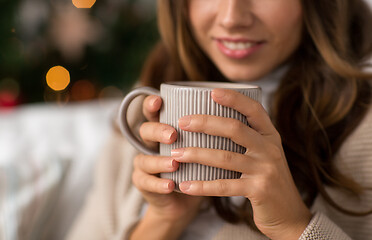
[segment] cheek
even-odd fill
[[[283,21],[281,21],[282,24],[273,27],[276,27],[273,29],[277,29],[277,35],[280,36],[280,41],[284,41],[285,42],[294,44],[298,42],[302,34],[302,16],[300,15],[293,15],[289,18],[283,19]]]
[[[189,3],[189,17],[192,29],[196,38],[199,42],[206,38],[209,31],[213,26],[214,21],[216,12],[218,9],[216,2],[215,1],[217,0],[191,0]]]
[[[267,7],[262,13],[263,22],[269,30],[275,45],[276,44],[280,45],[284,44],[293,46],[298,44],[302,32],[303,18],[302,8],[300,3],[298,0],[283,0],[278,2],[278,5],[272,4],[269,10]],[[282,2],[280,5],[279,2]],[[285,1],[284,5],[283,1]]]

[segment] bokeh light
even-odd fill
[[[156,25],[156,1],[146,0],[136,0],[122,1],[112,0],[101,2],[94,0],[47,1],[29,0],[21,0],[17,1],[8,1],[3,7],[3,19],[11,19],[7,21],[0,21],[0,27],[3,31],[3,39],[0,39],[0,82],[5,78],[13,78],[18,85],[12,90],[6,89],[1,90],[2,105],[16,105],[43,102],[53,103],[57,102],[68,103],[90,98],[95,101],[114,100],[110,98],[120,98],[135,82],[139,77],[142,65],[148,53],[159,37]],[[77,81],[83,79],[90,81],[94,87],[94,93],[86,88],[84,93],[76,94],[72,97],[72,88]],[[46,78],[47,72],[53,67],[58,65],[63,66],[69,74],[67,78],[60,80],[50,77]],[[117,62],[121,64],[111,64]]]
[[[5,78],[0,81],[0,108],[5,107],[10,108],[8,107],[13,107],[19,104],[19,100],[20,90],[19,84],[16,80],[9,78]]]
[[[3,107],[7,108],[14,107],[18,104],[16,96],[14,96],[14,94],[8,91],[0,91],[0,108],[4,108]]]
[[[75,82],[71,88],[71,96],[72,100],[77,101],[91,100],[92,99],[96,96],[96,88],[92,82],[88,80],[80,80],[76,82]]]
[[[73,5],[78,8],[90,8],[95,4],[96,0],[72,0]]]
[[[47,85],[52,89],[55,91],[61,91],[63,90],[69,85],[70,81],[70,75],[68,71],[68,70],[61,66],[54,66],[56,67],[52,67],[48,72],[46,76]]]
[[[118,88],[114,86],[107,86],[100,91],[99,95],[99,99],[104,100],[102,99],[113,98],[122,98],[124,96],[122,91]]]

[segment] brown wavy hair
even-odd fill
[[[274,124],[281,135],[286,157],[295,182],[309,208],[319,193],[331,206],[346,214],[357,216],[370,214],[372,211],[364,212],[355,212],[338,205],[325,190],[325,186],[337,187],[357,195],[361,194],[364,189],[354,181],[338,171],[333,161],[342,144],[358,125],[369,109],[371,100],[371,74],[363,72],[364,64],[372,52],[372,32],[370,28],[372,16],[368,6],[361,0],[301,0],[304,15],[303,20],[304,29],[301,44],[290,60],[289,69],[274,95],[270,112]],[[171,81],[199,81],[203,80],[228,81],[201,50],[193,37],[188,17],[188,6],[186,0],[158,0],[158,23],[161,39],[157,44],[145,63],[140,80],[143,85],[159,88],[161,83]],[[241,206],[236,206],[230,203],[228,198],[213,197],[211,200],[220,217],[231,223],[244,222],[254,227],[251,207],[248,200]]]

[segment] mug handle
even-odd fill
[[[155,95],[160,96],[160,91],[154,88],[150,87],[141,87],[133,90],[124,97],[120,106],[119,111],[119,123],[120,129],[122,133],[128,140],[133,146],[143,153],[147,155],[159,155],[159,153],[150,149],[150,148],[146,147],[144,143],[137,138],[133,133],[129,126],[127,116],[127,112],[130,104],[133,100],[135,98],[138,96],[143,95]]]

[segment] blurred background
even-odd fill
[[[9,240],[25,239],[32,240],[52,239],[57,240],[65,239],[84,203],[92,183],[94,167],[113,134],[117,134],[114,125],[120,100],[128,91],[138,77],[144,60],[159,36],[156,27],[156,0],[0,0],[0,239]]]
[[[156,29],[155,0],[8,0],[0,0],[0,110],[14,108],[21,104],[48,102],[54,102],[63,103],[106,98],[121,97],[138,77],[143,61],[154,43],[159,37]],[[49,80],[46,78],[50,70]],[[369,4],[372,0],[366,0]]]
[[[158,37],[156,26],[155,5],[156,1],[152,0],[17,0],[0,0],[0,108],[15,108],[21,104],[47,102],[57,102],[62,103],[114,97],[121,97],[123,93],[138,77],[144,59]]]
[[[92,184],[94,166],[114,130],[117,109],[120,100],[138,78],[143,61],[159,36],[156,27],[156,0],[0,0],[0,239],[7,240],[27,239],[32,240],[51,239],[55,240],[64,239],[84,203],[87,194]]]

